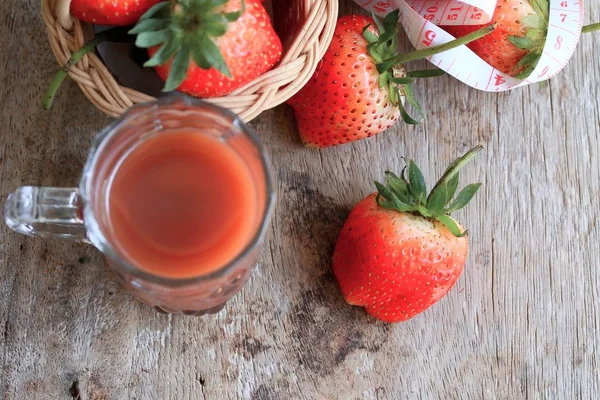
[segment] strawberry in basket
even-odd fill
[[[279,60],[282,54],[282,43],[274,30],[267,12],[261,0],[190,0],[159,3],[142,16],[136,26],[130,33],[137,35],[136,46],[148,49],[151,57],[144,65],[148,67],[155,67],[157,72],[166,82],[164,91],[177,90],[198,97],[214,97],[226,95],[255,79],[273,67]]]
[[[274,30],[262,0],[176,0],[160,2],[146,11],[134,28],[116,27],[96,34],[94,38],[74,53],[65,66],[58,71],[44,98],[43,108],[49,110],[60,86],[68,74],[68,70],[103,41],[116,42],[130,41],[133,35],[137,35],[136,46],[149,49],[150,58],[144,66],[153,67],[166,82],[164,91],[177,90],[198,97],[216,97],[226,95],[252,81],[276,65],[282,54],[282,43]],[[113,4],[122,4],[117,0]]]
[[[123,26],[127,26],[135,24],[141,16],[153,6],[164,0],[72,0],[70,6],[70,11],[73,16],[84,22],[102,25]]]

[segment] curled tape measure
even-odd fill
[[[535,69],[527,79],[517,79],[501,72],[491,66],[465,46],[444,52],[428,58],[433,64],[470,86],[485,91],[493,92],[504,91],[551,78],[563,69],[573,54],[577,46],[583,25],[584,13],[583,0],[549,0],[550,9],[548,33],[543,53]],[[490,22],[496,6],[497,0],[389,0],[385,1],[375,0],[354,0],[361,6],[383,16],[396,9],[401,11],[400,21],[409,39],[416,49],[422,49],[442,44],[454,39],[454,37],[436,25],[483,25]]]

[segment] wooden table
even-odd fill
[[[449,78],[419,83],[414,90],[426,107],[428,119],[416,129],[399,124],[386,134],[348,146],[321,151],[304,149],[298,140],[291,110],[286,105],[267,112],[252,123],[269,148],[278,181],[279,199],[268,242],[250,283],[219,315],[200,318],[161,315],[135,301],[119,287],[98,251],[84,245],[27,238],[0,228],[0,398],[8,399],[95,399],[589,399],[598,398],[600,358],[600,255],[599,198],[600,192],[599,35],[586,35],[565,71],[550,82],[500,94],[484,94]],[[463,174],[466,181],[482,181],[483,189],[470,207],[457,215],[469,229],[472,244],[468,264],[458,284],[439,304],[407,323],[386,326],[343,302],[329,265],[333,243],[352,205],[373,190],[372,180],[381,178],[385,168],[400,169],[402,156],[414,157],[432,180],[454,156],[481,142],[487,149]],[[47,45],[37,0],[4,0],[0,6],[0,127],[0,185],[1,199],[21,184],[71,186],[77,181],[93,135],[110,120],[94,109],[72,82],[64,86],[51,113],[42,112],[39,101],[57,66]],[[588,20],[600,20],[600,8],[587,5]],[[344,1],[344,11],[354,8]]]

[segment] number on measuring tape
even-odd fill
[[[543,53],[537,66],[529,77],[524,80],[505,75],[488,64],[465,46],[444,52],[429,59],[437,66],[472,87],[486,91],[502,91],[551,78],[563,69],[574,52],[578,42],[583,24],[584,0],[548,0],[550,4],[550,16],[548,33]],[[400,22],[412,44],[418,49],[439,45],[451,41],[453,37],[437,25],[482,25],[490,22],[498,0],[391,0],[387,1],[365,0],[354,0],[360,5],[382,16],[395,9],[401,9]]]
[[[563,40],[562,36],[557,36],[556,43],[555,41],[555,46],[554,46],[556,50],[560,50]]]
[[[356,0],[358,4],[365,8],[370,9],[378,14],[386,14],[398,7],[393,8],[393,5],[388,1],[363,0]]]
[[[495,78],[495,85],[496,87],[501,85],[507,82],[501,74],[497,74]]]
[[[433,41],[436,37],[435,31],[429,30],[425,32],[425,39],[423,40],[423,44],[428,47],[433,43]]]

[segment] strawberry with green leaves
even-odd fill
[[[537,64],[542,54],[547,35],[549,15],[549,5],[547,0],[499,0],[491,22],[497,24],[495,31],[491,34],[468,44],[469,48],[490,65],[502,72],[520,78],[525,78],[531,73]],[[443,26],[445,30],[454,36],[460,37],[482,28],[481,26],[473,25],[463,25],[461,26]]]
[[[469,48],[490,65],[502,72],[521,79],[527,78],[536,67],[543,52],[547,37],[549,21],[549,0],[498,0],[494,14],[491,22],[497,25],[493,33],[468,44]],[[462,37],[480,29],[483,26],[471,25],[461,25],[457,26],[442,26],[444,30],[456,37]],[[583,28],[584,33],[600,29],[600,24],[593,24]]]
[[[347,220],[337,241],[333,256],[333,270],[345,299],[349,304],[365,307],[367,313],[383,321],[393,323],[407,320],[422,312],[441,299],[454,285],[464,269],[469,247],[467,232],[449,214],[466,206],[479,189],[480,184],[469,184],[455,196],[459,182],[459,170],[483,148],[476,147],[450,165],[428,196],[423,174],[412,160],[407,160],[407,166],[399,177],[387,171],[385,184],[376,183],[378,192],[370,195],[356,205]]]
[[[130,33],[137,35],[136,46],[148,49],[151,57],[144,65],[148,67],[155,67],[156,71],[166,82],[164,91],[177,90],[198,97],[216,97],[226,95],[250,82],[272,68],[279,60],[282,54],[282,43],[273,28],[268,13],[260,0],[178,0],[158,4],[141,17],[138,23]]]
[[[398,33],[399,10],[395,10],[382,20],[359,15],[344,16],[339,19],[335,31],[333,41],[308,84],[288,101],[295,113],[301,138],[306,145],[312,147],[327,147],[346,143],[376,135],[388,129],[401,117],[409,124],[418,124],[405,110],[404,103],[409,103],[421,114],[421,108],[413,96],[410,84],[417,78],[433,77],[445,74],[440,69],[407,72],[405,63],[427,57],[462,45],[489,34],[494,26],[485,27],[462,38],[442,45],[406,54],[399,54]]]
[[[141,16],[153,6],[164,0],[71,0],[70,11],[72,15],[82,21],[94,24],[118,26],[127,26],[135,24]]]

